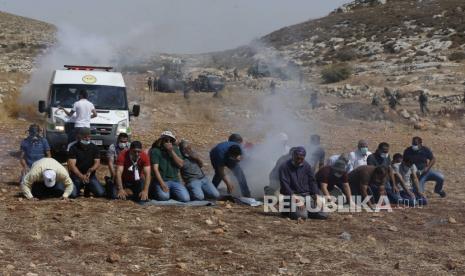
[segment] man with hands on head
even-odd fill
[[[163,131],[160,138],[155,141],[150,151],[150,161],[152,168],[152,182],[150,186],[150,197],[162,201],[166,201],[172,198],[179,201],[184,202],[190,201],[189,193],[185,186],[180,181],[179,174],[180,168],[182,168],[184,164],[181,153],[176,143],[176,138],[171,131]]]

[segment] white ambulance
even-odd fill
[[[91,119],[91,125],[92,143],[98,146],[103,151],[107,150],[110,145],[115,142],[117,136],[123,132],[131,135],[130,120],[131,116],[138,117],[140,110],[140,105],[134,105],[131,112],[129,110],[125,83],[121,73],[117,72],[111,72],[112,67],[79,66],[69,65],[65,65],[63,70],[55,70],[52,77],[49,91],[47,101],[39,101],[39,112],[46,113],[46,124],[45,131],[46,137],[51,146],[53,155],[59,157],[66,153],[68,142],[68,135],[74,130],[75,114],[69,118],[59,107],[62,107],[69,111],[75,102],[79,100],[79,91],[83,89],[87,90],[88,94],[88,100],[93,103],[96,109],[98,116]]]

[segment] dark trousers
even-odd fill
[[[134,201],[140,201],[140,199],[139,195],[142,191],[144,186],[144,182],[143,180],[139,180],[137,181],[129,181],[123,182],[123,188],[125,189],[129,189],[132,191],[133,195],[128,198]],[[108,177],[108,178],[104,179],[106,180],[106,187],[107,197],[111,199],[117,199],[118,188],[116,184],[112,179]]]
[[[241,192],[242,196],[247,197],[251,197],[251,195],[245,175],[242,169],[238,163],[233,163],[235,164],[228,164],[227,166],[233,173],[239,185]],[[222,180],[222,177],[219,172],[219,167],[215,164],[212,161],[212,165],[215,171],[215,174],[213,178],[212,182],[215,187],[218,187]]]
[[[57,197],[61,197],[65,191],[64,184],[60,183],[56,183],[54,187],[50,188],[46,187],[44,183],[42,182],[37,182],[33,184],[31,188],[31,192],[34,197],[40,198]]]
[[[105,194],[105,189],[98,180],[95,174],[92,174],[89,180],[89,183],[85,183],[75,175],[71,175],[71,178],[74,184],[74,188],[72,193],[69,198],[74,198],[80,196],[80,192],[81,188],[84,188],[84,191],[85,195],[90,195],[90,191],[95,197],[103,197]]]

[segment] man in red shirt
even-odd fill
[[[148,200],[148,193],[151,180],[150,167],[150,160],[147,154],[142,151],[142,145],[140,141],[133,141],[129,149],[121,152],[118,156],[116,163],[116,188],[114,185],[110,190],[110,198],[115,199],[123,199],[130,198],[136,201],[144,201]]]

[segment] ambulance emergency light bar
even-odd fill
[[[99,70],[109,71],[114,68],[113,67],[95,66],[89,66],[71,65],[64,65],[65,68],[69,70],[84,70],[88,71]]]

